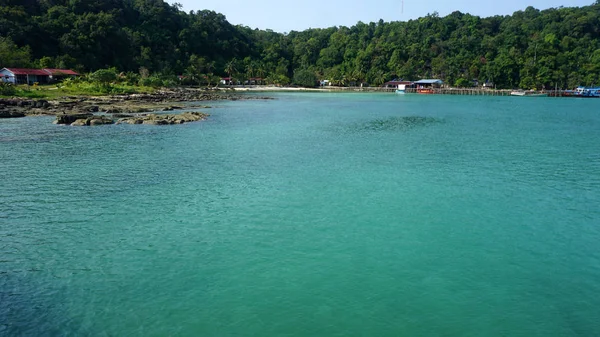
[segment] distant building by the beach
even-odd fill
[[[49,69],[51,68],[41,69],[15,68],[2,68],[0,71],[0,78],[2,82],[16,84],[27,84],[32,85],[35,83],[44,84],[62,80],[69,77],[75,77],[80,76],[80,74],[70,69]]]
[[[383,85],[383,87],[388,88],[398,88],[399,85],[403,85],[408,86],[412,85],[413,82],[411,81],[407,81],[403,79],[393,79],[393,80],[386,82]]]

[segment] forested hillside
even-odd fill
[[[363,81],[375,85],[396,77],[408,79],[440,78],[451,84],[466,84],[477,78],[480,82],[493,81],[499,88],[570,87],[581,85],[600,84],[600,0],[586,7],[551,9],[540,11],[530,7],[513,15],[484,18],[456,12],[444,17],[434,14],[406,22],[359,23],[351,27],[336,27],[283,34],[230,25],[223,15],[210,11],[186,12],[161,0],[0,0],[0,67],[63,67],[91,71],[114,66],[121,71],[137,72],[142,68],[166,74],[185,74],[200,79],[206,74],[222,75],[231,74],[237,77],[267,77],[270,82],[284,84],[301,74],[329,79],[340,84]]]

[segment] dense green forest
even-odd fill
[[[446,83],[467,86],[475,79],[493,82],[500,88],[574,87],[578,85],[600,84],[600,0],[586,7],[539,10],[529,7],[510,16],[479,17],[456,12],[441,18],[437,13],[405,22],[358,23],[351,27],[336,27],[281,33],[231,25],[223,15],[208,10],[184,12],[179,5],[171,5],[161,0],[0,0],[0,67],[43,67],[74,68],[84,72],[113,67],[125,72],[140,73],[182,74],[195,81],[215,81],[215,76],[232,75],[237,78],[262,77],[273,83],[280,84],[309,82],[315,79],[331,79],[335,84],[346,85],[361,82],[377,85],[393,78],[415,79],[424,78],[442,78]]]

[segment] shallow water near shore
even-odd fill
[[[600,336],[600,206],[600,100],[541,98],[395,95],[391,94],[271,93],[277,100],[216,102],[207,121],[174,126],[118,125],[79,128],[51,125],[52,117],[31,117],[0,121],[0,335],[15,336],[76,335],[117,336]]]

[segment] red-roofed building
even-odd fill
[[[38,83],[42,84],[63,79],[67,77],[72,77],[81,76],[77,72],[67,69],[36,69],[14,68],[4,68],[0,70],[0,81],[16,84],[31,84]]]
[[[44,71],[48,73],[52,76],[80,76],[80,74],[72,70],[66,69],[53,69],[45,68]]]
[[[15,84],[26,84],[43,83],[47,83],[49,79],[50,74],[43,70],[37,69],[13,68],[4,68],[0,70],[0,77],[3,82],[7,82]]]
[[[413,83],[410,81],[406,81],[402,79],[395,79],[384,83],[383,86],[383,87],[388,88],[398,88],[398,85],[402,85],[409,86]]]
[[[80,76],[80,74],[72,70],[66,69],[54,69],[44,68],[46,69],[42,69],[49,74],[49,80],[52,81],[59,81],[64,79],[68,77],[73,78],[79,76]]]

